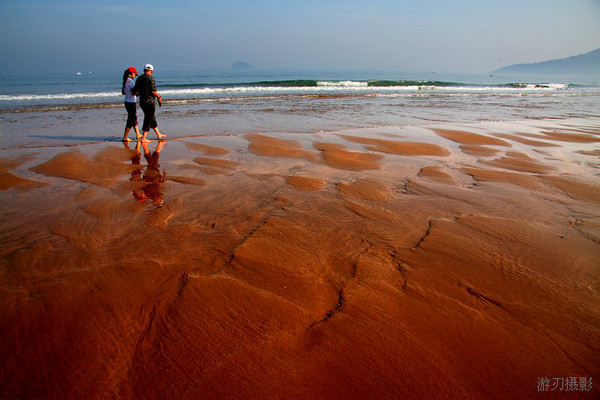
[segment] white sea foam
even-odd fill
[[[355,92],[374,93],[401,93],[421,91],[429,91],[455,93],[463,93],[467,94],[472,93],[482,94],[513,93],[524,93],[547,92],[567,89],[569,85],[563,84],[554,84],[541,86],[531,85],[527,85],[527,87],[501,87],[491,86],[487,87],[473,86],[441,86],[425,85],[403,86],[368,86],[367,82],[324,82],[319,82],[317,86],[307,87],[301,86],[283,87],[253,86],[215,87],[180,89],[174,89],[160,90],[161,93],[167,95],[205,95],[245,93],[285,94],[306,93],[351,93]]]
[[[317,81],[317,86],[330,87],[368,87],[368,82],[354,81]]]
[[[25,101],[48,100],[62,100],[81,99],[110,98],[114,98],[122,96],[122,94],[118,92],[101,92],[97,93],[70,93],[48,94],[44,94],[36,95],[32,94],[12,95],[0,95],[0,101]]]
[[[165,97],[181,98],[216,97],[222,96],[269,95],[344,94],[373,94],[390,95],[439,93],[473,95],[532,94],[540,93],[564,92],[570,89],[569,84],[561,83],[538,84],[534,83],[522,84],[514,84],[510,86],[457,86],[447,85],[436,86],[426,82],[422,85],[398,86],[369,86],[368,82],[362,81],[317,81],[317,86],[263,86],[259,85],[245,86],[181,88],[158,90]],[[0,95],[0,102],[39,102],[72,101],[81,100],[114,102],[122,98],[121,92],[116,92],[36,94]]]

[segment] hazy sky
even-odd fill
[[[371,1],[341,0],[98,0],[0,0],[0,73],[45,69],[49,71],[80,71],[121,70],[123,66],[153,63],[157,69],[179,70],[227,68],[237,60],[249,62],[260,68],[464,72],[486,72],[508,64],[540,61],[585,53],[600,47],[600,0],[375,0]]]

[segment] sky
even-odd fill
[[[173,70],[227,69],[236,61],[248,62],[261,69],[329,70],[422,71],[484,73],[506,65],[541,61],[586,53],[600,47],[600,0],[371,0],[144,0],[0,0],[0,74],[45,70],[70,72],[75,71],[122,70],[123,66],[153,63],[156,69]]]

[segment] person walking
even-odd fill
[[[146,64],[144,68],[144,74],[137,79],[132,91],[139,96],[140,107],[144,113],[144,119],[142,127],[142,133],[141,142],[146,143],[151,142],[146,137],[151,128],[154,130],[159,140],[163,139],[167,136],[159,132],[155,114],[156,110],[155,109],[156,100],[158,100],[159,107],[162,103],[161,97],[157,92],[155,80],[153,76],[153,66],[150,64]]]
[[[139,130],[136,109],[136,98],[132,91],[134,84],[133,79],[138,75],[137,70],[133,67],[129,67],[124,73],[123,77],[122,94],[125,95],[124,104],[128,115],[122,141],[127,142],[132,141],[127,137],[132,127],[134,128],[137,140],[141,140],[141,136]]]

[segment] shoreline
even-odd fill
[[[498,122],[448,123],[313,130],[316,120],[298,132],[248,130],[207,136],[170,135],[162,147],[155,141],[136,150],[136,143],[97,142],[70,147],[28,148],[2,150],[0,189],[2,238],[0,325],[5,366],[1,397],[90,398],[281,398],[532,398],[565,395],[537,391],[537,378],[589,377],[598,383],[600,359],[600,272],[596,266],[600,255],[600,122],[596,117]],[[589,391],[576,391],[583,398],[596,398],[600,392],[595,386]]]

